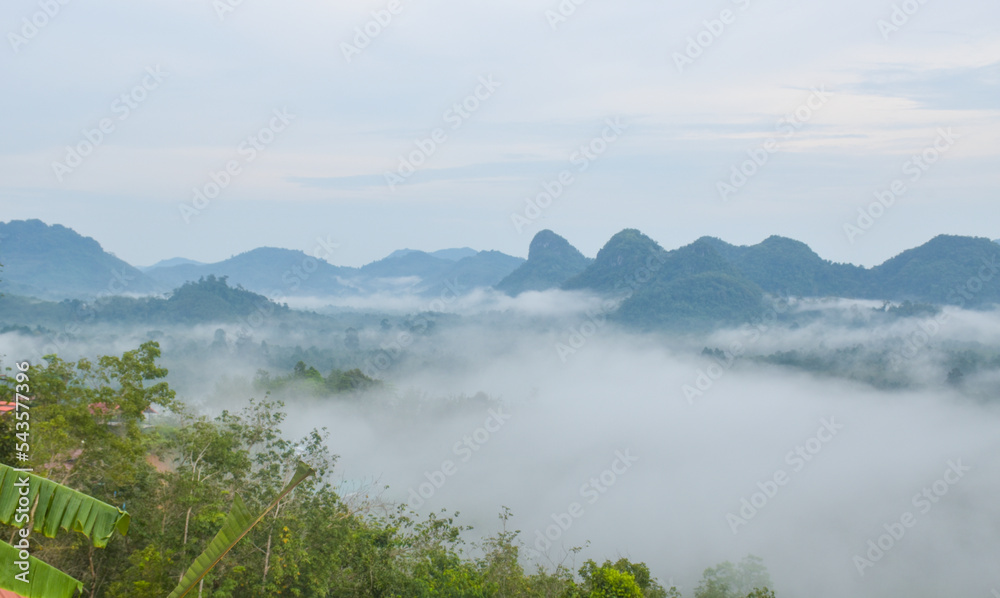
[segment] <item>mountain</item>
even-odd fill
[[[140,271],[148,273],[150,271],[159,268],[170,267],[182,265],[190,265],[199,266],[204,265],[204,263],[184,258],[177,257],[159,261],[159,262],[150,266],[142,267],[137,267]]]
[[[530,242],[528,259],[496,284],[495,288],[512,296],[528,291],[541,291],[558,287],[569,279],[583,271],[592,262],[565,239],[550,230],[546,229],[537,233]]]
[[[255,313],[268,317],[289,312],[289,307],[275,304],[266,297],[246,290],[229,286],[224,276],[220,278],[211,275],[197,282],[189,282],[174,291],[167,300],[153,299],[149,301],[153,313],[171,322],[214,322],[231,320],[240,317],[245,318]]]
[[[430,253],[432,256],[456,262],[468,257],[472,257],[480,253],[475,250],[468,247],[464,247],[462,248],[454,248],[438,250]]]
[[[461,248],[452,248],[439,250],[432,252],[426,252],[431,256],[455,262],[467,257],[471,257],[479,253],[475,250],[467,247]],[[400,249],[391,253],[387,258],[393,258],[402,257],[408,254],[417,252],[419,250],[407,249]]]
[[[658,328],[689,329],[708,328],[722,324],[734,325],[749,321],[761,314],[764,293],[759,286],[745,276],[717,250],[715,240],[701,239],[687,246],[657,255],[643,271],[633,277],[631,294],[623,301],[614,317],[627,324],[645,329]]]
[[[137,269],[105,251],[97,241],[60,225],[47,225],[38,219],[0,223],[0,263],[5,264],[0,277],[0,292],[60,300],[68,296],[92,298],[101,295],[113,295],[150,293],[160,290],[156,282]]]
[[[443,276],[444,280],[434,283],[430,291],[433,292],[443,286],[445,282],[452,283],[461,290],[469,290],[473,288],[492,287],[500,282],[525,263],[525,259],[508,255],[498,251],[481,251],[472,256],[459,259]]]
[[[500,252],[455,248],[429,252],[403,249],[361,268],[338,267],[299,251],[267,247],[258,248],[211,265],[181,258],[165,259],[142,272],[103,250],[99,243],[62,226],[31,220],[0,223],[0,293],[54,300],[75,299],[91,300],[99,296],[164,293],[210,277],[223,278],[233,287],[281,301],[281,297],[361,295],[378,292],[419,294],[429,296],[493,287],[512,296],[526,291],[559,288],[613,295],[621,300],[618,319],[642,327],[714,321],[724,323],[755,315],[761,295],[826,296],[958,305],[977,308],[1000,304],[1000,244],[986,238],[940,235],[871,269],[824,260],[803,242],[775,235],[753,246],[734,246],[716,238],[706,237],[670,252],[636,229],[626,229],[612,236],[591,261],[560,236],[546,229],[533,236],[526,261]]]
[[[870,285],[870,273],[860,266],[835,263],[822,259],[806,243],[779,236],[771,236],[757,245],[736,247],[715,238],[705,237],[699,240],[709,244],[722,256],[734,266],[738,272],[767,292],[776,295],[805,296],[863,296]]]
[[[67,323],[108,323],[141,322],[147,324],[187,324],[237,322],[250,327],[268,326],[285,322],[313,322],[323,319],[315,314],[292,311],[287,306],[278,304],[261,295],[230,286],[225,279],[210,275],[197,282],[189,282],[173,291],[167,299],[153,296],[137,297],[111,297],[102,301],[86,302],[76,299],[56,302],[18,296],[0,296],[0,321],[26,325],[40,325],[62,328]]]
[[[869,294],[874,298],[917,301],[930,303],[960,305],[966,307],[980,307],[1000,302],[1000,245],[985,238],[941,235],[918,247],[908,250],[872,269],[873,282]]]
[[[564,282],[560,287],[566,290],[588,290],[600,293],[613,293],[623,292],[632,286],[636,277],[649,270],[653,263],[662,260],[666,252],[662,247],[650,238],[635,229],[625,229],[613,236],[598,253],[594,261],[581,272]]]
[[[368,292],[396,292],[419,293],[443,280],[447,272],[455,265],[452,261],[436,257],[422,251],[412,251],[396,257],[391,256],[364,266],[358,270],[359,279],[354,282],[358,288]]]
[[[323,260],[312,257],[301,251],[267,247],[262,247],[238,255],[218,263],[210,264],[183,263],[179,265],[157,268],[147,273],[166,288],[176,288],[187,282],[193,282],[210,275],[228,277],[230,284],[241,286],[248,290],[277,299],[284,296],[305,295],[342,295],[352,292],[348,286],[341,283],[340,278],[352,275],[353,269],[336,267]]]

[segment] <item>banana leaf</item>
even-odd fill
[[[83,589],[83,584],[79,581],[47,564],[33,557],[28,558],[27,583],[15,576],[25,573],[15,562],[20,560],[19,549],[5,542],[0,541],[0,589],[8,590],[26,598],[70,598]]]
[[[30,473],[19,472],[6,465],[0,464],[0,522],[20,528],[24,523],[17,521],[19,501],[24,504],[21,486],[16,485],[28,479],[27,505],[33,505],[37,496],[38,501],[33,520],[33,531],[43,533],[46,537],[54,538],[59,529],[80,532],[90,538],[94,547],[104,548],[116,529],[123,535],[127,534],[131,516],[125,511],[67,487]]]
[[[233,506],[221,529],[203,553],[199,555],[187,571],[179,584],[167,598],[181,598],[189,593],[219,561],[289,493],[306,478],[314,474],[314,470],[304,463],[299,462],[296,473],[274,501],[262,512],[255,519],[238,495],[234,495]]]

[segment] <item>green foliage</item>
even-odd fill
[[[235,526],[248,533],[196,586],[204,598],[270,598],[277,596],[345,598],[609,598],[679,598],[675,590],[666,591],[652,578],[648,566],[623,559],[598,566],[590,560],[576,577],[565,566],[528,572],[523,569],[521,532],[506,529],[511,513],[502,512],[503,530],[482,540],[471,557],[464,547],[463,535],[469,530],[444,513],[417,518],[403,508],[381,503],[346,505],[330,483],[336,459],[327,450],[327,432],[315,429],[300,439],[288,439],[282,431],[285,415],[282,402],[250,400],[246,407],[210,418],[188,412],[163,382],[166,371],[158,364],[159,346],[148,342],[136,350],[91,361],[65,362],[53,356],[30,372],[36,395],[32,429],[38,462],[79,490],[115,506],[126,502],[134,521],[128,535],[98,551],[80,534],[59,534],[55,538],[33,537],[33,553],[83,582],[87,594],[99,598],[164,598],[225,524],[229,513],[267,513],[256,525]],[[303,363],[290,374],[300,382],[327,385],[332,379]],[[288,493],[281,493],[301,459],[317,472]],[[149,426],[141,414],[149,404],[172,412],[159,426]]]
[[[83,589],[83,584],[77,580],[53,567],[31,556],[27,560],[28,571],[27,582],[16,576],[26,574],[16,563],[20,560],[20,550],[0,540],[0,589],[8,590],[26,598],[70,598]]]
[[[170,298],[161,304],[155,305],[163,311],[162,316],[172,322],[227,321],[233,320],[235,316],[246,316],[259,312],[263,317],[288,311],[287,306],[279,306],[265,297],[249,291],[240,286],[230,287],[225,276],[218,277],[210,275],[195,282],[189,282],[174,291]]]
[[[726,274],[711,272],[705,272],[686,277],[667,281],[659,277],[645,286],[639,288],[635,294],[623,303],[615,317],[624,323],[643,328],[702,329],[723,325],[736,325],[748,322],[762,313],[762,293],[753,284]]]
[[[287,305],[279,305],[262,296],[238,287],[230,287],[226,278],[210,275],[196,282],[189,282],[177,289],[166,299],[155,297],[134,298],[121,296],[102,296],[92,302],[75,299],[55,303],[14,296],[0,297],[0,318],[46,325],[56,328],[65,328],[67,323],[73,323],[75,327],[88,324],[141,322],[151,324],[185,324],[253,321],[263,323],[287,320],[291,316]]]
[[[643,598],[643,591],[636,579],[629,571],[625,571],[608,562],[598,568],[594,561],[588,560],[580,570],[580,574],[583,579],[587,598]]]
[[[713,568],[706,569],[701,582],[695,592],[695,598],[745,598],[763,596],[768,596],[766,588],[772,585],[769,575],[760,558],[750,555],[735,565],[727,561]]]
[[[233,508],[227,516],[221,529],[205,550],[186,571],[181,581],[168,598],[181,598],[191,592],[194,588],[219,562],[228,553],[272,510],[276,508],[287,495],[306,478],[315,474],[315,470],[300,461],[295,474],[282,490],[276,499],[255,518],[237,494],[234,498]]]
[[[254,381],[254,387],[262,391],[276,393],[291,391],[301,394],[319,397],[350,392],[367,390],[378,386],[380,382],[366,375],[357,368],[345,371],[334,369],[324,378],[316,368],[308,365],[303,361],[298,361],[289,375],[272,378],[268,372],[262,370],[258,371]]]

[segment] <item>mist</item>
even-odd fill
[[[992,361],[965,376],[962,384],[948,384],[949,356],[967,349],[995,356],[1000,346],[1000,315],[951,309],[923,317],[887,318],[877,302],[793,300],[741,328],[704,333],[642,333],[621,328],[601,310],[598,298],[581,294],[529,293],[515,300],[486,293],[453,301],[446,313],[418,314],[426,298],[393,299],[364,314],[345,304],[329,309],[336,334],[266,325],[254,330],[244,344],[329,349],[335,367],[368,367],[384,386],[348,396],[308,397],[292,391],[272,395],[285,402],[287,436],[300,437],[315,427],[328,429],[330,451],[340,456],[334,477],[345,500],[403,503],[418,513],[460,512],[459,522],[474,526],[468,541],[499,531],[498,515],[505,506],[514,513],[507,526],[521,531],[525,565],[578,567],[588,558],[645,561],[661,582],[691,596],[705,568],[752,554],[763,558],[779,594],[792,597],[987,595],[999,583],[994,564],[1000,560],[1000,517],[994,505],[1000,490],[1000,404],[994,400],[1000,375]],[[156,329],[179,398],[210,416],[263,396],[251,381],[262,363],[240,355],[235,347],[240,327],[224,324]],[[67,344],[65,358],[121,352],[150,337],[151,330],[93,326]],[[847,364],[851,371],[885,368],[887,385],[775,363],[770,356],[790,351]],[[8,332],[0,336],[0,354],[24,354],[43,341]],[[424,336],[399,331],[405,310],[438,324]],[[341,327],[356,326],[364,359],[345,349]],[[197,353],[212,343],[217,347],[208,359]]]

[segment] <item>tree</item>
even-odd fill
[[[747,555],[737,566],[727,561],[713,568],[706,569],[701,582],[695,592],[695,598],[741,598],[761,588],[771,587],[771,580],[761,559],[752,555]]]
[[[194,589],[225,555],[232,550],[241,539],[245,536],[298,485],[316,472],[304,463],[299,462],[296,473],[277,497],[254,519],[238,495],[235,497],[233,509],[227,517],[222,528],[210,544],[188,569],[181,581],[168,598],[182,598]]]

